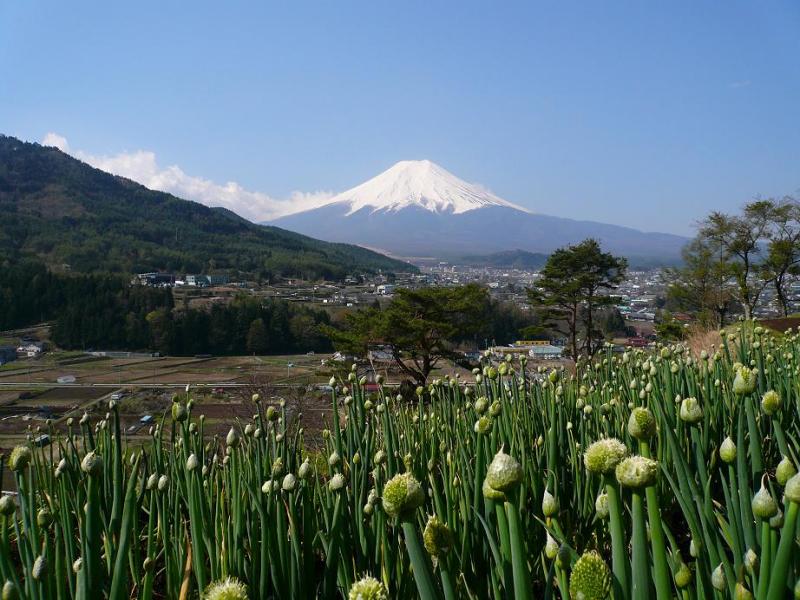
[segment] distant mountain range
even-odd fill
[[[276,227],[254,224],[225,209],[213,208],[148,189],[138,184],[94,168],[56,149],[0,135],[0,261],[34,259],[56,267],[68,267],[74,271],[131,273],[159,270],[194,273],[225,270],[271,277],[277,276],[338,279],[355,272],[396,271],[416,271],[416,267],[355,245],[324,242]]]
[[[272,224],[325,240],[354,243],[397,256],[447,258],[494,253],[518,249],[529,252],[547,254],[558,248],[591,237],[598,239],[606,250],[639,262],[664,264],[679,261],[681,247],[689,240],[673,234],[645,232],[622,226],[538,214],[500,198],[477,185],[469,184],[429,160],[399,162],[381,174],[310,209],[273,220]]]

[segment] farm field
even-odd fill
[[[101,408],[71,429],[51,432],[57,443],[42,450],[25,446],[14,450],[8,465],[21,492],[19,511],[5,511],[5,518],[17,519],[21,538],[0,539],[0,574],[30,597],[69,597],[75,590],[126,590],[125,597],[178,597],[186,586],[198,593],[213,585],[246,590],[251,598],[563,598],[601,599],[740,598],[775,600],[792,597],[800,571],[798,541],[800,422],[798,406],[800,340],[791,331],[779,337],[750,326],[732,333],[715,352],[692,355],[681,346],[663,347],[656,352],[601,353],[594,362],[578,364],[577,372],[531,368],[524,362],[487,363],[466,385],[452,378],[435,380],[412,402],[400,402],[389,388],[367,393],[354,373],[338,381],[319,446],[307,443],[300,404],[240,399],[235,410],[197,388],[168,401],[168,410],[132,443],[123,441],[125,399]],[[129,399],[143,408],[162,399]],[[43,547],[52,567],[41,570]]]

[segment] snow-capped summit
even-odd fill
[[[399,256],[449,258],[518,250],[546,254],[558,248],[592,237],[599,240],[606,250],[629,257],[661,261],[678,260],[685,239],[674,235],[643,232],[613,225],[554,217],[536,213],[502,199],[478,185],[470,184],[428,160],[400,161],[379,175],[313,208],[274,219],[271,224],[326,241],[353,243]]]
[[[399,162],[375,177],[328,200],[324,205],[346,205],[348,216],[367,207],[370,212],[384,211],[394,212],[414,206],[423,208],[434,213],[444,213],[459,214],[489,206],[501,206],[527,212],[527,209],[504,200],[478,185],[467,183],[440,166],[428,160],[408,160]]]

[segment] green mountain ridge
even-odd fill
[[[68,268],[74,271],[132,273],[163,270],[179,273],[196,273],[214,271],[250,274],[260,277],[288,277],[340,279],[353,272],[416,271],[416,267],[355,245],[325,242],[272,226],[256,225],[223,208],[214,208],[149,189],[133,181],[106,173],[53,148],[0,135],[0,253],[9,263],[32,258],[55,268]]]
[[[544,253],[536,253],[518,249],[482,255],[465,256],[453,260],[453,262],[459,262],[470,266],[477,267],[514,268],[521,269],[539,269],[543,267],[547,261],[549,255]]]

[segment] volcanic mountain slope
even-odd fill
[[[318,207],[274,220],[271,224],[330,241],[345,241],[407,257],[449,257],[492,253],[518,249],[530,252],[548,253],[559,247],[579,242],[589,237],[597,238],[606,250],[635,259],[657,259],[666,263],[678,260],[685,238],[670,234],[645,232],[622,226],[562,218],[535,213],[498,197],[482,187],[465,182],[443,168],[427,160],[417,161],[401,161],[377,176],[332,198]]]
[[[357,246],[324,242],[282,229],[254,224],[225,209],[213,208],[148,189],[134,182],[96,169],[56,149],[0,135],[0,256],[9,261],[33,259],[58,268],[68,264],[73,271],[129,273],[162,270],[194,273],[224,270],[267,277],[342,278],[352,272],[385,270],[394,271],[416,271],[415,267]]]

